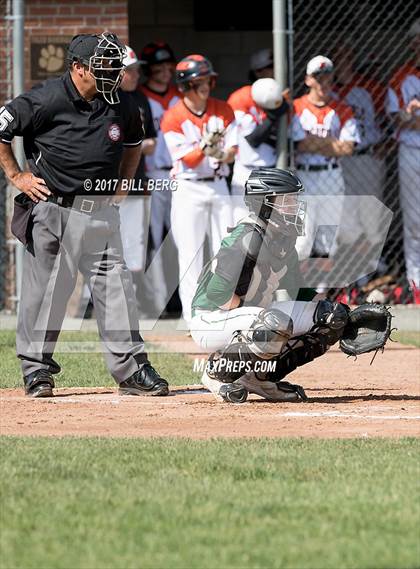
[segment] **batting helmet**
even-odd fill
[[[175,72],[175,80],[180,91],[184,92],[192,88],[191,82],[195,79],[205,77],[209,77],[216,78],[218,74],[215,72],[211,63],[208,59],[201,55],[193,54],[184,58],[177,64]]]
[[[99,35],[89,34],[80,34],[73,37],[68,50],[67,57],[70,64],[77,61],[88,67],[90,72],[95,79],[97,91],[102,94],[105,100],[111,104],[115,104],[119,102],[118,92],[117,91],[122,79],[124,68],[123,60],[126,54],[125,47],[119,40],[115,34],[105,32]]]
[[[150,71],[150,66],[167,62],[175,63],[176,59],[173,51],[171,47],[167,43],[162,41],[156,42],[151,42],[145,45],[141,52],[140,56],[142,67],[142,71],[146,74],[144,75],[148,75]]]
[[[300,179],[292,171],[275,168],[258,168],[253,170],[245,184],[245,203],[258,217],[289,234],[291,229],[298,235],[304,235],[304,223],[306,204],[299,198],[299,194],[304,193],[304,187]]]

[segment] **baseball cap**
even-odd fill
[[[273,66],[273,53],[271,48],[267,48],[258,51],[253,54],[250,59],[250,69],[253,71],[257,71],[263,69],[267,67]]]
[[[318,55],[310,60],[307,65],[306,72],[307,75],[313,75],[323,73],[330,73],[334,71],[334,65],[332,61],[328,58],[322,55]]]
[[[143,61],[139,60],[135,52],[132,48],[125,44],[125,48],[126,54],[123,60],[123,65],[124,67],[128,67],[135,64],[140,64],[144,63]]]
[[[409,29],[408,34],[409,37],[413,37],[419,34],[420,34],[420,18],[417,18],[412,24]]]

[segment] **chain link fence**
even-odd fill
[[[10,219],[11,209],[10,196],[7,181],[2,170],[0,170],[0,310],[14,311],[16,307],[16,295],[14,270],[15,250],[15,241],[10,232]],[[1,57],[2,63],[0,67],[0,79],[2,83],[2,91],[4,95],[4,100],[0,100],[0,107],[7,101],[12,99],[13,86],[12,63],[12,0],[0,0],[0,41]]]
[[[295,166],[309,193],[322,194],[322,199],[310,198],[308,206],[317,220],[312,228],[313,248],[308,252],[308,241],[301,246],[303,257],[311,255],[310,266],[303,267],[312,283],[331,285],[330,295],[356,303],[368,300],[392,303],[415,303],[420,269],[420,244],[418,240],[420,175],[418,142],[420,132],[413,130],[404,138],[391,116],[388,95],[389,84],[395,89],[401,112],[405,109],[403,88],[397,74],[411,63],[413,73],[418,75],[410,94],[413,101],[420,100],[418,72],[415,68],[415,57],[419,62],[419,34],[418,5],[414,1],[374,0],[360,0],[347,2],[316,0],[291,0],[288,4],[289,28],[293,27],[293,33],[289,35],[289,83],[292,88],[295,109],[291,164]],[[316,159],[315,146],[306,146],[299,142],[299,127],[316,136],[325,137],[331,135],[347,140],[353,140],[352,126],[346,123],[348,115],[343,103],[351,107],[358,126],[359,141],[350,157]],[[334,63],[333,90],[336,95],[336,117],[324,117],[322,108],[315,108],[322,98],[322,86],[326,73],[315,74],[316,84],[306,74],[308,62],[317,55],[323,55]],[[335,225],[340,207],[340,231],[335,239],[330,224]],[[311,211],[307,214],[311,233]],[[328,154],[328,146],[322,149]],[[417,149],[408,147],[417,144]]]
[[[418,197],[420,186],[419,160],[415,155],[401,156],[401,148],[405,146],[387,110],[387,89],[399,71],[418,55],[419,35],[412,34],[418,5],[412,0],[355,0],[344,3],[337,0],[289,0],[287,4],[288,38],[288,80],[295,105],[295,116],[303,117],[299,127],[322,138],[332,134],[325,127],[329,119],[322,116],[322,111],[307,107],[304,100],[310,89],[306,75],[307,63],[316,56],[323,55],[334,62],[334,91],[339,112],[338,123],[345,123],[347,111],[343,104],[350,106],[357,121],[359,141],[352,156],[321,160],[307,158],[312,153],[303,151],[298,135],[291,128],[290,165],[296,168],[309,193],[322,194],[321,198],[310,196],[309,204],[318,213],[309,235],[300,245],[302,264],[308,282],[328,290],[331,297],[354,303],[370,300],[391,303],[410,303],[415,301],[415,291],[412,280],[419,287],[420,255]],[[15,306],[14,258],[15,252],[8,228],[5,180],[0,176],[0,308],[13,310]],[[11,55],[12,51],[10,14],[12,2],[0,0],[3,15],[2,42],[8,55],[2,67],[3,78],[8,82],[8,99],[12,91]],[[337,225],[343,229],[342,235],[333,228]],[[340,139],[340,126],[334,129]]]

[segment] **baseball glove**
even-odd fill
[[[359,306],[350,312],[347,325],[344,330],[340,343],[341,350],[348,355],[355,356],[373,351],[383,350],[388,339],[391,333],[391,322],[392,316],[388,307],[380,304],[371,304],[367,303]]]

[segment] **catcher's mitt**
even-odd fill
[[[340,347],[343,352],[349,355],[354,356],[373,351],[383,350],[391,332],[391,322],[392,316],[388,307],[380,304],[371,304],[367,303],[359,306],[350,312],[347,325],[344,330],[343,335],[340,341]]]

